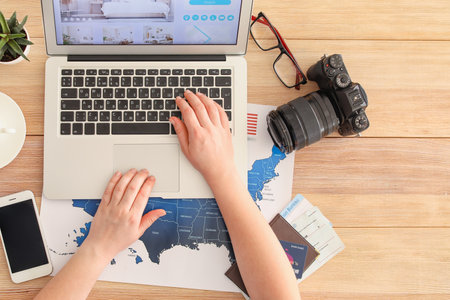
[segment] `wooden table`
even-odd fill
[[[353,80],[361,83],[366,89],[369,99],[368,115],[372,126],[359,138],[341,138],[335,135],[296,153],[293,195],[301,192],[327,216],[346,245],[346,249],[298,287],[305,299],[450,299],[450,19],[450,6],[448,0],[413,1],[409,0],[344,0],[340,1],[254,0],[254,14],[264,11],[286,40],[300,64],[305,70],[324,54],[341,53]],[[30,188],[37,197],[38,205],[42,194],[44,97],[44,65],[46,57],[41,17],[40,2],[35,0],[1,0],[0,9],[8,16],[16,9],[20,18],[29,15],[27,27],[34,43],[30,55],[31,63],[24,62],[14,66],[0,65],[0,90],[17,101],[25,114],[28,135],[20,155],[8,166],[0,170],[0,196]],[[279,105],[318,88],[312,81],[300,91],[286,89],[275,77],[271,66],[276,53],[263,53],[250,41],[246,58],[248,63],[248,102]],[[218,299],[243,299],[240,294],[102,282],[98,282],[89,296],[93,299]],[[0,252],[0,299],[29,299],[49,281],[48,277],[17,285],[10,281],[4,255]]]

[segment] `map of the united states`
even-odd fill
[[[230,262],[234,262],[234,255],[229,235],[222,216],[214,199],[175,199],[166,200],[159,198],[150,198],[144,213],[154,209],[162,209],[166,210],[166,215],[155,222],[140,238],[145,246],[151,262],[159,264],[162,253],[178,245],[198,251],[198,244],[213,244],[219,247],[224,246],[228,249]],[[257,203],[263,199],[262,192],[265,185],[279,175],[275,171],[276,166],[287,156],[277,148],[273,146],[271,155],[267,158],[255,161],[248,173],[248,189],[253,199]],[[72,206],[83,210],[91,216],[95,216],[100,200],[73,200]],[[82,244],[89,232],[91,223],[87,222],[80,230],[74,230],[77,235],[74,240],[78,247]],[[143,261],[133,248],[129,248],[130,252],[136,255],[136,264]],[[110,263],[115,264],[115,259]]]

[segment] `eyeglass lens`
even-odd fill
[[[286,86],[291,87],[295,85],[296,85],[296,77],[292,75],[297,73],[297,71],[295,66],[293,62],[290,57],[286,54],[284,53],[283,52],[274,64],[274,69],[276,73],[279,78]]]
[[[261,22],[266,22],[264,17],[262,17],[252,24],[251,31],[253,37],[255,41],[259,46],[261,48],[264,50],[268,50],[270,49],[278,46],[278,41],[275,35],[272,31],[270,27],[263,23]]]

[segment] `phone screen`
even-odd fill
[[[47,264],[48,262],[44,245],[32,200],[32,199],[1,207],[0,208],[0,230],[4,243],[12,273],[19,272],[28,269]]]

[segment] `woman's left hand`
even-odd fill
[[[132,169],[123,175],[119,172],[115,173],[109,182],[105,191],[98,209],[94,218],[88,235],[82,247],[90,247],[106,259],[110,260],[118,253],[133,243],[160,217],[166,214],[164,210],[160,209],[154,210],[149,212],[143,216],[143,212],[147,204],[150,194],[155,182],[155,178],[146,170],[139,171]]]

